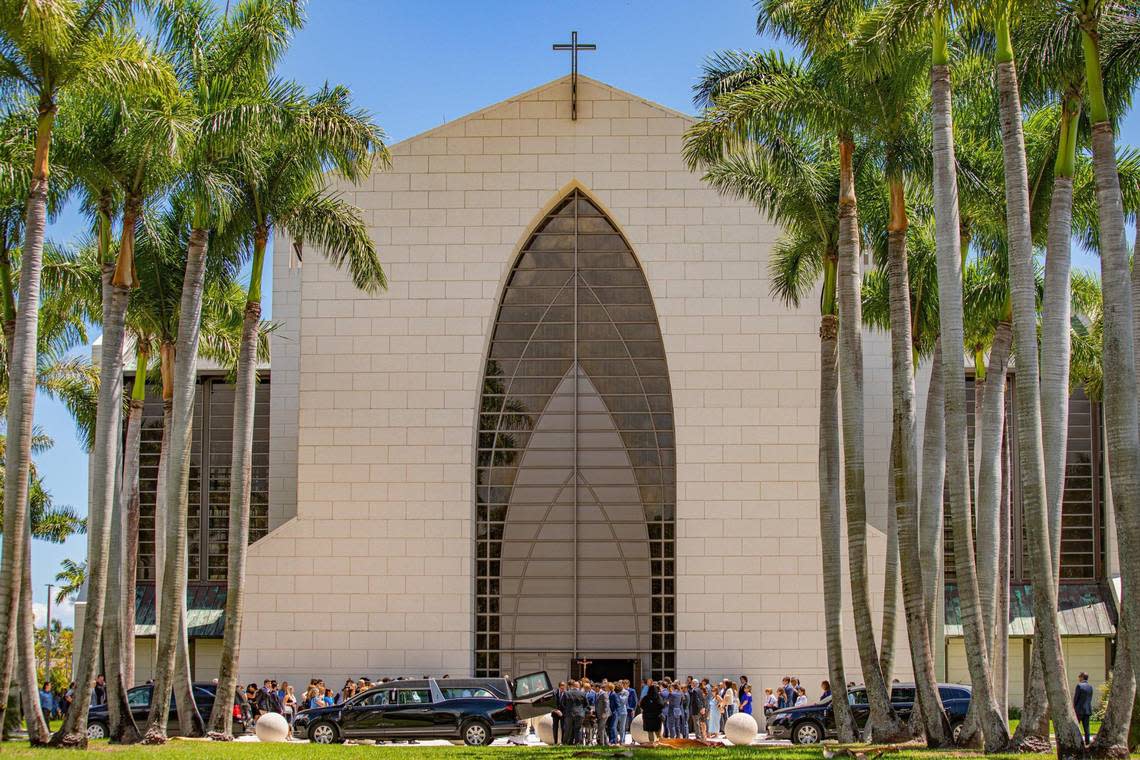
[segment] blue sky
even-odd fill
[[[578,29],[581,42],[597,43],[598,51],[580,53],[580,72],[680,111],[692,112],[691,87],[707,54],[720,49],[772,47],[774,42],[756,37],[753,4],[747,0],[575,0],[571,3],[536,0],[494,0],[486,3],[433,0],[414,2],[382,2],[378,0],[310,0],[308,24],[296,39],[282,67],[282,74],[315,88],[327,81],[349,85],[358,104],[373,112],[393,143],[561,76],[569,72],[569,54],[552,52],[551,43],[569,41],[570,30]],[[60,406],[40,398],[36,422],[55,438],[55,448],[37,460],[56,501],[86,509],[86,456],[77,445],[71,422]],[[40,606],[63,557],[85,557],[85,538],[76,538],[59,547],[37,542],[33,549],[33,578]],[[64,242],[81,234],[86,223],[72,211],[55,223],[50,236]],[[1124,142],[1140,143],[1140,120],[1133,113],[1121,132]],[[63,609],[65,621],[70,622],[70,608]],[[267,266],[265,292],[270,291]]]

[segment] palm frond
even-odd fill
[[[387,288],[387,282],[374,241],[370,237],[360,209],[337,196],[326,192],[319,192],[310,195],[297,205],[287,217],[278,221],[292,236],[297,252],[301,253],[308,244],[314,244],[326,259],[338,269],[347,269],[355,286],[366,293],[375,293]]]

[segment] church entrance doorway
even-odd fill
[[[641,661],[635,658],[605,659],[584,657],[572,661],[571,670],[575,678],[589,678],[592,683],[599,683],[604,679],[612,682],[624,679],[629,681],[631,685],[635,686],[640,683],[641,671]],[[583,661],[588,664],[583,665]]]

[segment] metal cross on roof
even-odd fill
[[[578,44],[578,31],[572,31],[571,36],[571,42],[568,44],[563,43],[555,44],[551,47],[555,51],[571,51],[571,56],[572,120],[576,120],[577,74],[578,76],[578,54],[579,50],[588,51],[595,51],[597,48],[596,44]]]

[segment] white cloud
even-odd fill
[[[51,609],[52,621],[59,621],[64,628],[73,627],[75,610],[73,599],[67,598],[60,604],[56,604],[53,598]],[[36,626],[41,627],[45,626],[47,611],[46,602],[33,602],[33,608]]]

